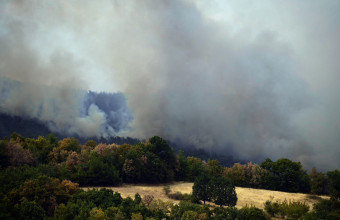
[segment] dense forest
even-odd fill
[[[18,116],[13,116],[6,114],[0,113],[0,137],[9,137],[13,132],[18,133],[26,137],[35,138],[42,136],[47,136],[52,132],[58,139],[62,139],[70,136],[62,132],[58,133],[53,132],[43,123],[36,119]],[[240,162],[241,160],[232,157],[232,155],[226,155],[222,153],[208,152],[204,149],[189,145],[185,143],[178,142],[172,142],[168,141],[173,149],[177,152],[183,150],[185,156],[194,156],[199,158],[203,160],[214,159],[218,160],[221,165],[228,166],[232,166],[236,162]],[[105,137],[92,137],[86,138],[76,135],[72,136],[78,140],[80,144],[84,144],[90,139],[95,141],[98,143],[103,143],[110,144],[114,143],[119,145],[126,144],[134,145],[145,140],[140,140],[136,138],[128,137],[112,136],[104,138]]]
[[[288,217],[299,218],[303,216],[307,219],[335,219],[340,217],[340,171],[336,170],[325,173],[318,172],[314,167],[310,173],[303,169],[301,162],[295,162],[285,158],[273,161],[268,158],[258,165],[250,162],[246,164],[236,163],[229,167],[222,166],[218,160],[205,160],[192,156],[185,156],[183,151],[175,152],[168,142],[157,136],[151,138],[145,141],[132,144],[116,144],[98,143],[93,140],[88,140],[82,145],[77,138],[58,139],[55,135],[51,134],[46,137],[26,138],[16,133],[12,133],[10,137],[0,141],[1,174],[0,179],[2,187],[0,193],[1,200],[0,209],[0,219],[183,219],[255,219],[266,219],[276,215],[284,206]],[[180,204],[175,205],[153,198],[142,198],[137,194],[132,198],[123,199],[119,193],[106,189],[84,191],[78,187],[95,186],[113,186],[125,183],[148,183],[152,184],[169,183],[174,181],[187,181],[194,182],[192,195],[182,196]],[[235,186],[268,189],[280,191],[309,193],[319,195],[330,195],[331,200],[320,200],[309,213],[304,205],[295,203],[283,204],[267,202],[264,211],[254,207],[244,207],[240,209],[236,209],[237,196],[235,192]],[[206,200],[221,207],[205,205]],[[300,215],[289,215],[290,211],[296,213]]]

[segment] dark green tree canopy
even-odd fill
[[[212,201],[216,204],[222,206],[228,206],[232,207],[236,205],[237,201],[237,197],[235,189],[235,187],[232,182],[228,179],[223,177],[213,177],[210,183],[211,187],[212,195]]]
[[[210,176],[206,174],[203,174],[196,178],[193,187],[193,196],[195,200],[200,200],[207,201],[211,201],[218,205],[223,206],[228,206],[232,207],[236,205],[237,201],[237,197],[235,187],[231,181],[227,178],[223,177]]]
[[[266,178],[266,183],[268,184],[268,188],[271,188],[275,190],[290,192],[309,192],[310,190],[309,176],[305,170],[304,171],[300,162],[294,162],[286,158],[282,158],[274,162],[268,158],[261,163],[261,167],[269,171],[269,173]]]
[[[212,192],[211,185],[210,183],[211,179],[208,175],[203,173],[204,174],[202,174],[196,178],[195,183],[194,181],[192,196],[197,200],[202,200],[204,203],[204,205],[206,201],[210,201],[212,196]]]
[[[335,171],[331,171],[327,172],[327,174],[330,184],[330,192],[331,196],[333,199],[338,200],[340,199],[340,171],[338,170],[333,170]]]

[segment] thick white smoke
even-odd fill
[[[339,74],[339,31],[339,14],[340,4],[333,1],[311,1],[307,3],[288,1],[279,4],[271,1],[262,1],[255,4],[251,1],[231,1],[227,3],[183,0],[165,1],[148,0],[144,1],[54,1],[4,1],[0,7],[1,20],[0,37],[0,75],[22,82],[29,83],[23,95],[15,99],[15,105],[3,104],[1,109],[20,109],[30,93],[36,94],[39,87],[31,88],[32,84],[59,87],[63,93],[52,94],[55,100],[68,106],[61,109],[72,123],[71,129],[77,129],[74,133],[87,134],[101,128],[93,124],[106,125],[101,120],[105,118],[98,104],[87,104],[88,115],[79,117],[79,104],[85,102],[75,97],[74,89],[90,90],[123,91],[134,118],[131,124],[132,129],[122,134],[145,138],[155,135],[227,154],[234,154],[245,159],[262,159],[267,156],[272,158],[287,157],[301,161],[309,167],[339,168],[339,119],[340,103],[337,98]],[[117,118],[125,116],[125,120],[115,120],[114,126],[126,128],[131,118],[124,110],[119,114],[110,114]],[[37,96],[36,100],[29,103],[39,103],[42,97]],[[28,112],[37,111],[33,106],[31,110],[24,108]],[[45,114],[51,114],[47,108]]]

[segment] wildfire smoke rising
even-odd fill
[[[129,128],[129,124],[133,118],[131,112],[127,107],[125,97],[120,93],[99,93],[81,90],[72,90],[65,92],[61,88],[42,86],[26,83],[22,83],[4,78],[0,78],[0,88],[1,94],[0,99],[1,113],[14,116],[20,116],[24,118],[40,120],[53,132],[65,135],[75,135],[83,137],[104,137],[115,136],[121,131]]]
[[[62,115],[67,115],[70,128],[78,119],[83,123],[80,127],[87,127],[88,123],[79,112],[84,99],[74,94],[74,90],[121,91],[127,99],[127,104],[134,118],[128,126],[132,118],[123,112],[128,112],[127,108],[115,117],[125,117],[121,128],[114,133],[144,138],[159,134],[165,138],[228,154],[234,154],[245,159],[261,158],[268,156],[272,158],[287,157],[301,161],[307,166],[339,168],[339,117],[340,103],[338,99],[339,65],[336,58],[339,54],[339,4],[332,1],[302,3],[288,0],[281,4],[265,1],[255,4],[250,1],[232,1],[224,5],[215,0],[208,4],[203,1],[178,0],[172,1],[103,1],[99,3],[90,1],[71,1],[41,2],[33,1],[6,1],[1,3],[0,54],[0,75],[23,83],[23,88],[15,106],[26,106],[27,97],[35,97],[30,111],[25,107],[25,112],[36,112],[42,97],[30,85],[35,84],[60,88],[59,92],[51,92],[54,98],[45,100],[56,100],[60,103]],[[86,108],[88,116],[96,116],[98,124],[88,131],[76,130],[80,133],[112,134],[107,130],[107,117],[94,106]],[[13,112],[9,104],[1,106],[1,111]],[[26,113],[31,117],[36,117],[34,113]],[[46,114],[53,112],[46,108]],[[288,13],[277,13],[282,10]],[[51,116],[54,121],[60,121]]]

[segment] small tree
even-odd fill
[[[7,152],[7,154],[9,157],[9,161],[10,165],[15,166],[20,166],[26,164],[32,165],[35,162],[32,153],[28,150],[23,148],[19,143],[15,142],[11,141],[13,142],[9,142],[6,148]]]
[[[171,189],[169,185],[163,187],[163,191],[164,191],[166,195],[170,195],[169,194],[171,191]]]
[[[149,206],[153,200],[154,198],[154,196],[152,195],[145,195],[142,200],[143,204],[144,203],[148,208]]]
[[[88,146],[94,148],[97,146],[97,142],[93,140],[88,140],[85,144],[85,146]]]

